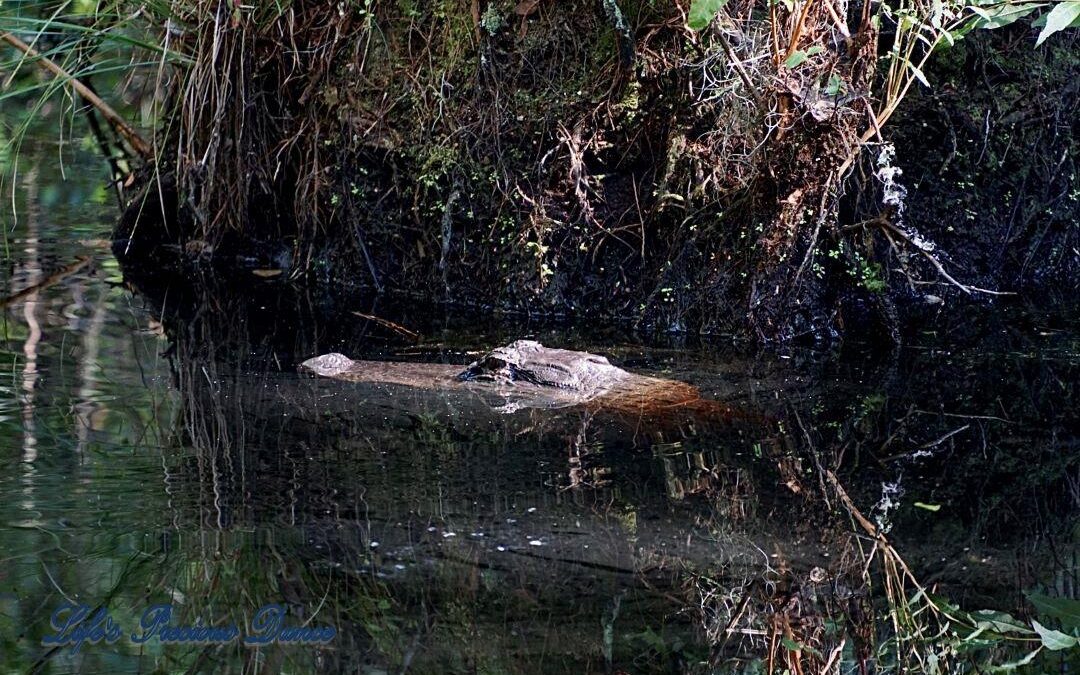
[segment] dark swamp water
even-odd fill
[[[618,327],[552,326],[511,317],[484,322],[296,287],[280,279],[205,276],[179,285],[125,278],[106,241],[117,213],[98,160],[65,147],[63,179],[55,141],[23,148],[12,204],[5,204],[6,256],[0,296],[24,292],[3,307],[0,392],[0,659],[9,672],[718,672],[961,672],[1039,652],[1026,667],[1032,672],[1077,672],[1076,650],[1043,648],[1030,623],[1075,631],[1080,499],[1080,333],[1075,319],[1015,308],[939,322],[904,349],[756,352],[720,339],[647,338]],[[520,337],[601,353],[633,371],[687,381],[747,414],[725,424],[678,420],[663,424],[577,410],[497,412],[479,400],[443,393],[315,380],[296,373],[297,362],[328,350],[369,358],[466,363],[480,350]],[[130,639],[147,607],[171,602],[174,625],[237,624],[246,633],[258,608],[282,604],[290,625],[333,626],[337,633],[325,646],[137,643]],[[67,601],[105,609],[125,635],[111,644],[44,645],[53,611]],[[423,333],[417,342],[353,313],[384,316]],[[976,615],[1002,622],[977,631]]]

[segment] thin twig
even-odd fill
[[[731,46],[722,32],[718,30],[716,34],[730,61],[742,81],[747,88],[759,110],[764,114],[769,113],[764,101],[760,93],[753,84]]]
[[[80,270],[90,262],[90,257],[78,257],[77,260],[61,270],[43,280],[0,300],[0,309],[3,309],[26,298],[33,293],[50,287],[58,283],[67,277]]]
[[[916,414],[951,417],[967,419],[974,419],[994,421],[1010,424],[1016,424],[1012,421],[1001,417],[989,415],[979,415],[941,412],[918,410],[911,411]]]
[[[350,312],[364,319],[369,320],[390,329],[414,340],[418,340],[422,337],[420,334],[391,321],[372,315],[367,314],[357,311]]]
[[[814,0],[806,0],[801,11],[787,49],[783,57],[784,62],[790,58],[795,51],[802,34],[805,23]]]
[[[947,433],[936,440],[932,441],[920,446],[920,449],[928,449],[937,446],[949,438],[970,428],[971,424],[966,424]]]
[[[1015,293],[990,290],[964,284],[958,281],[947,272],[937,257],[917,244],[908,234],[885,219],[881,219],[877,224],[901,237],[922,254],[929,260],[941,276],[965,293],[969,295],[973,292],[1002,296],[1007,295],[1015,295]]]
[[[846,38],[850,38],[850,32],[845,22],[841,19],[832,3],[832,0],[825,0],[825,6],[828,12],[842,34]]]
[[[151,147],[138,133],[133,127],[129,124],[110,106],[87,86],[68,72],[62,67],[27,44],[10,32],[0,33],[0,38],[31,58],[37,59],[41,66],[48,70],[58,77],[70,82],[72,86],[83,99],[99,111],[116,131],[128,142],[131,147],[142,159],[147,160],[151,159],[153,155]]]

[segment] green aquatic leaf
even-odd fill
[[[935,512],[939,511],[942,505],[936,504],[932,504],[920,502],[914,502],[914,506],[928,511]]]
[[[784,62],[785,67],[791,69],[798,66],[807,60],[808,56],[806,52],[799,50],[792,53]]]
[[[1032,636],[1032,630],[1021,621],[1007,613],[989,610],[971,611],[969,615],[977,627],[1000,634],[1013,633]]]
[[[1031,651],[1021,659],[991,667],[989,672],[993,673],[1010,672],[1031,663],[1034,658],[1038,655],[1042,648]]]
[[[1059,620],[1064,628],[1071,631],[1080,630],[1080,601],[1069,598],[1053,597],[1033,592],[1027,592],[1026,596],[1037,611],[1040,617],[1051,617]]]
[[[1039,635],[1044,646],[1049,650],[1056,651],[1073,648],[1080,644],[1080,638],[1074,637],[1053,629],[1048,628],[1042,625],[1037,621],[1033,621],[1032,624],[1035,630]]]
[[[701,30],[707,27],[727,2],[727,0],[693,0],[689,10],[687,24],[693,30]]]
[[[1076,27],[1080,22],[1080,0],[1067,0],[1056,5],[1045,17],[1045,24],[1036,41],[1036,46],[1040,45],[1053,34],[1070,27]]]
[[[1007,3],[988,8],[981,8],[973,5],[969,9],[980,17],[972,21],[972,28],[992,30],[1006,26],[1031,13],[1036,9],[1043,7],[1047,3],[1037,2],[1029,2],[1025,3]]]

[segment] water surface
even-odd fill
[[[475,317],[293,283],[282,276],[199,273],[168,281],[123,273],[106,244],[117,211],[100,160],[66,145],[61,176],[56,142],[44,137],[24,147],[12,207],[3,210],[7,257],[0,282],[3,307],[0,384],[0,652],[14,671],[73,672],[215,671],[492,672],[777,672],[816,649],[834,672],[889,671],[903,650],[938,650],[932,642],[895,647],[880,546],[851,509],[886,535],[921,583],[963,609],[1031,613],[1024,591],[1075,598],[1080,477],[1077,412],[1080,352],[1076,321],[1016,307],[934,322],[902,350],[858,346],[759,352],[720,337],[642,336],[623,326],[550,325],[520,317]],[[746,414],[733,422],[656,424],[579,410],[498,412],[478,401],[443,392],[319,381],[297,374],[296,363],[329,350],[369,358],[465,364],[484,349],[523,337],[604,354],[629,370],[689,382]],[[280,602],[293,622],[335,626],[337,635],[326,647],[134,644],[129,638],[74,650],[43,645],[52,612],[65,600],[104,608],[131,633],[147,606],[171,602],[178,623],[249,624],[258,607]],[[356,313],[384,317],[422,334],[417,341]]]

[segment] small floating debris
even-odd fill
[[[497,545],[496,550],[500,552],[504,552],[507,550],[506,547],[502,546],[498,546]]]
[[[444,537],[442,538],[446,538],[457,537],[456,533],[452,532],[444,532],[442,536]]]
[[[543,542],[538,539],[534,539],[529,541],[529,545],[532,546],[543,546]]]
[[[380,545],[378,541],[371,541],[369,545],[370,548],[376,548]]]
[[[272,278],[282,275],[282,269],[256,269],[252,270],[252,274],[258,277],[263,278]]]

